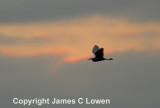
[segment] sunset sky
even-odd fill
[[[158,100],[160,96],[159,92],[160,88],[159,84],[160,80],[160,29],[160,16],[159,12],[160,8],[160,0],[1,0],[0,3],[0,83],[0,94],[2,94],[0,101],[0,106],[7,108],[22,108],[22,106],[17,106],[12,104],[12,97],[27,98],[43,97],[70,98],[86,97],[97,98],[111,98],[112,104],[107,107],[112,108],[158,108],[159,104]],[[86,59],[94,56],[91,51],[94,45],[98,45],[104,48],[105,57],[111,57],[115,59],[112,61],[105,61],[97,63],[94,63]],[[69,106],[55,106],[58,107],[74,108],[77,107],[97,108],[97,106],[84,106],[73,105]],[[41,106],[45,108],[50,108],[54,106]],[[107,108],[103,105],[98,108]]]

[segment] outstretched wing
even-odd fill
[[[95,54],[99,49],[100,48],[96,45],[95,45],[92,50],[93,53]]]
[[[103,54],[104,49],[102,48],[101,48],[94,54],[96,55],[96,59],[103,59],[104,53]]]

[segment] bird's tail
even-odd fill
[[[105,58],[105,60],[113,60],[113,58]]]

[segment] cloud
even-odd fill
[[[82,55],[75,57],[70,57],[64,58],[64,61],[67,62],[74,62],[78,61],[91,57],[91,55],[89,54],[87,55]]]
[[[32,51],[24,51],[26,50],[20,51],[14,51],[8,50],[7,52],[7,50],[3,52],[0,53],[6,56],[11,56],[15,57],[13,56],[20,57],[30,56],[45,55],[50,55],[61,56],[66,53],[71,53],[72,51],[72,49],[68,47],[60,47],[56,49],[49,48],[47,49],[40,49]]]
[[[119,52],[126,51],[132,49],[139,51],[147,51],[160,50],[160,43],[159,45],[160,37],[160,22],[148,22],[144,23],[134,22],[127,19],[119,18],[107,17],[96,15],[98,16],[91,16],[70,20],[63,20],[46,22],[30,23],[12,24],[8,24],[0,25],[0,29],[1,37],[4,41],[0,43],[0,52],[4,54],[19,56],[21,55],[26,56],[36,55],[41,54],[46,54],[51,53],[49,54],[60,52],[59,51],[55,51],[61,47],[65,47],[70,48],[68,49],[62,49],[65,56],[63,56],[64,61],[76,61],[86,57],[91,54],[92,47],[96,44],[104,48],[105,52]],[[68,50],[72,49],[72,51]]]
[[[44,44],[54,42],[54,40],[51,40],[50,36],[49,36],[42,34],[33,34],[31,38],[29,38],[22,36],[15,37],[9,36],[0,35],[0,44],[3,45],[14,45],[27,44],[25,45],[30,44],[34,45],[32,44],[38,44],[36,45],[40,44]]]

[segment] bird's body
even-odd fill
[[[96,62],[104,60],[114,60],[111,58],[108,59],[103,57],[104,55],[103,51],[105,50],[102,48],[98,49],[100,48],[96,45],[95,45],[92,51],[95,55],[95,58],[91,58],[88,60],[93,60],[91,61]]]

